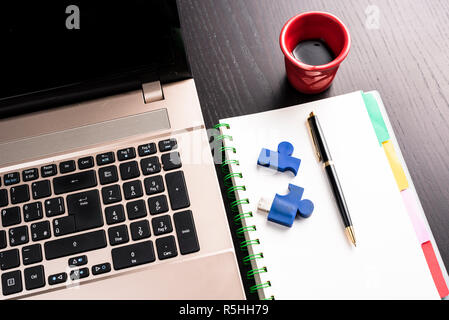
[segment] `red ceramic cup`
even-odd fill
[[[336,75],[339,67],[349,53],[351,42],[349,31],[340,19],[331,14],[323,12],[307,12],[298,15],[292,18],[286,23],[281,32],[280,39],[280,45],[285,58],[286,71],[289,81],[298,91],[308,94],[314,94],[319,93],[329,88]],[[301,41],[314,39],[320,39],[325,41],[336,57],[334,60],[327,64],[316,66],[306,64],[295,58],[292,52]]]

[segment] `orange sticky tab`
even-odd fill
[[[431,242],[429,241],[421,245],[430,270],[435,284],[441,298],[443,298],[449,295],[449,290],[447,286],[443,275],[437,259]]]
[[[387,157],[389,162],[395,178],[399,189],[401,191],[408,189],[409,185],[404,171],[395,150],[392,142],[390,140],[388,141],[382,143],[382,144]]]

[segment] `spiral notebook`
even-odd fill
[[[244,262],[252,266],[247,276],[255,279],[256,285],[249,288],[263,299],[437,299],[447,295],[447,275],[399,149],[379,95],[375,92],[365,94],[361,91],[306,104],[262,113],[221,120],[219,126],[226,160],[222,166],[230,172],[224,177],[234,215],[233,220],[242,225],[237,231],[239,239],[235,250],[246,250]],[[332,154],[351,215],[357,238],[357,248],[351,245],[345,235],[341,219],[322,165],[317,160],[306,124],[307,117],[312,110],[318,116]],[[305,189],[303,199],[310,199],[316,207],[309,219],[296,218],[292,229],[267,221],[267,215],[256,208],[261,197],[273,199],[276,193],[287,194],[289,182]],[[289,172],[283,173],[256,165],[261,148],[276,150],[281,141],[289,141],[294,147],[293,156],[302,159],[297,177]],[[379,102],[377,108],[369,108],[367,97]]]

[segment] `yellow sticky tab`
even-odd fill
[[[397,155],[391,140],[382,143],[385,152],[392,170],[396,180],[398,187],[400,191],[406,190],[409,187],[408,182],[406,176],[399,159]]]

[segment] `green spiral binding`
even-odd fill
[[[224,160],[221,165],[221,170],[223,174],[228,174],[229,172],[229,165],[233,164],[239,166],[240,164],[238,160]]]
[[[224,175],[223,181],[226,188],[227,197],[231,200],[230,207],[232,212],[237,213],[233,218],[235,225],[241,225],[243,219],[248,219],[253,217],[253,213],[251,211],[243,213],[240,213],[239,209],[242,205],[249,204],[249,199],[244,199],[236,200],[236,194],[240,191],[246,191],[246,186],[242,185],[234,185],[235,180],[243,178],[243,174],[239,172],[235,173],[228,170],[231,165],[237,166],[241,165],[239,161],[234,159],[224,159],[221,165],[221,170]],[[257,231],[255,225],[248,225],[246,226],[241,226],[236,230],[237,238],[244,239],[246,233]],[[247,251],[250,246],[252,247],[260,244],[260,239],[250,240],[242,240],[240,243],[240,249],[243,251]],[[246,265],[250,265],[252,261],[264,258],[262,251],[261,253],[249,254],[243,258],[243,263]],[[255,275],[268,272],[266,267],[262,267],[264,268],[252,269],[247,272],[247,279],[254,279]],[[263,283],[254,285],[250,287],[250,292],[255,293],[259,290],[271,287],[271,281],[267,281]],[[226,152],[236,154],[237,152],[236,148],[229,146],[222,146],[219,150],[224,156]],[[222,133],[213,138],[217,141],[222,141],[224,140],[233,141],[233,137]],[[222,123],[213,127],[216,129],[230,129],[230,124]],[[264,299],[265,300],[274,300],[274,295]]]
[[[249,265],[252,260],[263,259],[263,253],[255,253],[257,254],[252,254],[248,255],[242,259],[245,265]]]
[[[220,148],[220,150],[221,152],[230,151],[233,153],[236,153],[236,149],[233,147],[224,147],[224,146]]]
[[[244,205],[249,204],[249,199],[244,199],[240,200],[236,200],[232,202],[231,201],[230,208],[231,206],[231,211],[237,213],[239,212],[239,207],[240,205]]]
[[[243,175],[240,173],[229,173],[223,178],[224,184],[227,188],[233,187],[232,186],[232,178],[243,178]]]
[[[248,212],[246,213],[238,214],[234,216],[234,223],[237,225],[241,225],[241,221],[242,219],[251,218],[253,217],[253,213],[252,212]]]
[[[232,200],[233,200],[237,197],[235,197],[235,193],[239,191],[246,191],[246,187],[244,186],[234,186],[227,189],[227,197]]]
[[[236,233],[238,238],[244,238],[244,234],[247,232],[257,231],[256,230],[256,226],[252,225],[253,226],[244,226],[237,229]]]
[[[250,279],[254,279],[254,277],[257,273],[258,274],[269,272],[267,271],[267,267],[263,267],[263,268],[249,270],[247,273],[247,278]]]
[[[250,287],[250,292],[253,293],[257,292],[260,289],[264,289],[270,287],[271,287],[271,283],[272,282],[268,281],[267,282],[260,284],[255,285]]]
[[[216,129],[222,128],[220,127],[225,127],[226,129],[230,129],[230,128],[229,124],[223,123],[221,123],[214,126],[215,130]]]
[[[233,141],[233,137],[228,135],[217,135],[219,136],[215,136],[214,139],[217,141],[219,141],[227,139],[230,141]]]
[[[243,251],[247,251],[247,247],[251,245],[251,246],[255,245],[259,245],[260,244],[260,240],[258,239],[254,239],[256,240],[246,240],[241,242],[240,245],[240,249]]]

